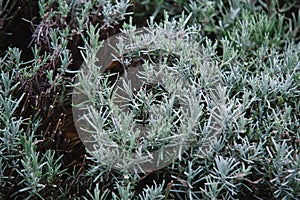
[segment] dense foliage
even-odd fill
[[[27,1],[10,0],[0,2],[0,199],[236,199],[300,199],[300,50],[300,6],[297,1],[263,0],[232,0],[218,1],[200,0],[148,1],[75,0]],[[105,120],[105,131],[112,133],[111,140],[130,152],[136,149],[143,151],[160,148],[173,138],[173,129],[182,133],[192,132],[194,139],[188,149],[183,149],[177,159],[166,167],[153,172],[129,173],[127,165],[121,165],[118,171],[106,163],[110,158],[107,150],[99,148],[98,152],[89,152],[78,136],[72,111],[72,100],[73,88],[77,88],[88,97],[87,102],[97,106],[93,109],[87,109],[87,116],[92,127],[96,127]],[[142,89],[130,97],[132,115],[123,114],[113,104],[115,95],[110,95],[113,87],[99,65],[99,59],[96,55],[103,45],[102,41],[120,32],[131,38],[131,43],[124,41],[119,43],[116,53],[130,66],[144,68],[144,80],[158,77],[164,84],[164,88],[158,88],[162,93]],[[141,137],[132,134],[132,125],[142,120],[156,127],[139,143],[135,142]],[[208,144],[208,151],[203,151],[203,139],[215,128],[218,136]],[[179,110],[175,105],[175,97],[181,98],[189,111]],[[80,67],[83,63],[90,67],[90,75],[95,78],[87,78]],[[166,111],[160,118],[150,117],[145,118],[145,113],[163,113],[159,108]],[[177,89],[178,79],[186,83],[187,90]],[[148,26],[143,35],[134,33],[138,27]],[[149,94],[153,96],[152,100],[159,103],[162,107],[149,103]],[[152,71],[159,62],[162,71]],[[81,80],[82,89],[75,82],[76,77]],[[95,91],[93,86],[100,82],[100,89]],[[133,154],[128,153],[126,159],[130,160]]]

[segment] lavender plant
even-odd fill
[[[45,1],[16,1],[0,2],[0,70],[0,199],[9,199],[199,199],[300,199],[299,143],[300,139],[299,108],[300,83],[299,6],[298,1],[238,1],[234,0],[218,1],[201,0],[187,1]],[[32,28],[29,47],[33,50],[29,60],[23,58],[24,53],[29,51],[22,46],[7,48],[4,39],[16,33],[10,27],[23,13],[22,9],[35,4],[38,8],[32,10],[40,15],[28,23]],[[77,125],[85,124],[81,130],[95,137],[80,139],[95,144],[96,149],[85,149],[78,138],[66,134],[74,131],[66,118],[72,112],[65,107],[70,98],[73,87],[77,88],[73,94],[84,94],[84,101],[73,106],[85,108],[77,120]],[[104,40],[119,31],[126,37],[119,37],[114,48],[115,59],[128,67],[124,74],[104,73],[105,64],[101,64],[97,54],[105,44]],[[165,160],[172,158],[169,164],[155,171],[143,167],[143,163],[155,151]],[[154,16],[150,18],[139,18],[148,23],[140,34],[134,23],[140,20],[127,18],[129,3],[133,5],[134,16]],[[169,144],[177,145],[178,151],[171,156],[161,150]],[[150,84],[135,89],[130,82],[131,77]],[[148,128],[145,135],[138,127],[142,124]],[[87,71],[79,70],[82,60]],[[139,8],[144,7],[145,13],[138,14]],[[80,84],[74,84],[74,76],[79,79]],[[25,5],[17,12],[17,5]],[[138,69],[133,77],[133,69]],[[117,82],[110,82],[116,77]],[[136,169],[131,171],[133,165]]]

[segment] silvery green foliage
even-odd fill
[[[107,197],[109,193],[108,189],[107,191],[106,189],[103,193],[99,187],[99,185],[97,184],[94,190],[94,191],[93,195],[90,191],[87,191],[89,195],[89,198],[84,197],[84,199],[100,200],[104,200],[108,198]]]
[[[91,126],[86,131],[94,135],[97,145],[96,151],[89,152],[99,164],[105,164],[110,168],[114,167],[114,161],[118,160],[116,168],[123,170],[129,170],[133,163],[143,163],[147,157],[146,151],[159,150],[158,158],[166,160],[170,159],[162,148],[169,143],[179,148],[177,155],[181,160],[181,155],[188,144],[182,142],[188,138],[201,137],[206,138],[213,130],[208,129],[217,129],[213,123],[213,114],[215,118],[219,104],[218,99],[224,97],[219,94],[223,89],[220,83],[217,61],[212,59],[216,56],[214,50],[215,46],[208,41],[204,44],[196,40],[202,38],[194,27],[185,28],[190,16],[181,18],[177,21],[168,19],[167,14],[164,23],[157,24],[150,21],[149,26],[141,33],[135,34],[136,28],[130,24],[126,25],[122,32],[125,36],[116,45],[116,54],[129,63],[133,57],[153,56],[152,60],[145,59],[145,63],[141,66],[143,71],[137,76],[146,83],[162,85],[171,96],[164,96],[159,105],[152,103],[155,98],[142,91],[134,95],[130,83],[123,82],[123,88],[119,89],[126,93],[127,97],[122,97],[114,92],[112,87],[107,86],[105,76],[100,73],[102,66],[95,66],[97,59],[96,54],[101,44],[95,27],[91,26],[88,33],[89,41],[85,40],[83,55],[85,62],[84,69],[79,73],[76,93],[86,96],[86,100],[79,104],[81,110],[86,109],[86,113],[81,116],[79,120],[85,120]],[[123,112],[115,102],[124,101],[126,107],[130,101],[134,103],[131,107],[136,110],[140,110],[140,105],[135,102],[134,97],[137,97],[151,115],[148,120],[151,127],[147,129],[146,135],[141,138],[141,130],[135,128],[137,124],[134,112]],[[211,94],[211,114],[204,128],[207,132],[200,132],[198,128],[203,112],[203,103],[208,103],[204,91]],[[176,128],[173,122],[176,118],[181,125]],[[181,105],[178,111],[175,107],[177,103]],[[140,145],[136,142],[142,139]],[[99,82],[104,83],[97,87]],[[171,56],[175,58],[167,60]]]
[[[79,25],[77,31],[80,32],[84,30],[86,22],[89,21],[89,15],[95,15],[99,17],[104,17],[104,22],[103,27],[112,27],[119,22],[124,19],[127,14],[127,9],[129,5],[129,0],[121,0],[116,2],[109,0],[94,1],[84,0],[73,0],[61,1],[63,0],[56,1],[52,0],[52,1],[39,0],[39,9],[40,15],[49,19],[53,17],[58,15],[62,15],[62,23],[64,19],[65,21],[67,16],[72,16],[74,25]],[[52,3],[58,3],[58,7],[54,12],[50,12],[44,9],[51,7]],[[100,7],[101,9],[96,9]]]
[[[33,46],[33,60],[26,62],[22,62],[21,57],[21,51],[16,48],[8,48],[7,53],[0,58],[0,109],[1,113],[0,118],[0,182],[1,192],[9,192],[13,191],[11,198],[45,198],[45,191],[50,191],[49,186],[53,189],[57,190],[57,178],[62,176],[66,170],[61,169],[61,156],[58,156],[52,149],[42,153],[37,150],[40,134],[35,132],[41,123],[38,112],[29,119],[20,117],[20,111],[23,112],[22,103],[27,101],[28,96],[24,94],[17,99],[15,97],[16,88],[23,84],[16,80],[22,80],[26,81],[32,79],[37,73],[41,69],[53,61],[58,60],[59,64],[55,73],[51,70],[45,72],[46,74],[45,78],[50,87],[44,92],[46,93],[55,88],[60,87],[63,81],[65,73],[69,72],[67,68],[72,60],[70,51],[67,47],[73,33],[80,34],[86,26],[89,16],[97,12],[91,8],[100,4],[105,8],[98,15],[102,15],[106,18],[101,28],[111,27],[123,20],[128,6],[128,1],[119,1],[115,3],[104,1],[44,1],[42,0],[38,2],[41,21],[39,25],[34,26],[33,42],[38,44]],[[72,14],[74,27],[67,25],[66,18]],[[12,1],[4,4],[0,3],[1,13],[11,2],[13,6],[17,1]],[[50,50],[47,52],[40,50],[41,44],[47,44]],[[53,4],[57,5],[56,10],[49,10]],[[8,198],[5,193],[1,193],[0,198]],[[57,102],[64,101],[62,94]],[[36,100],[36,106],[40,103],[37,95]],[[54,24],[53,19],[59,19]]]
[[[300,189],[299,123],[300,69],[300,44],[292,39],[296,37],[300,20],[299,15],[290,20],[276,13],[277,5],[275,0],[269,5],[260,0],[260,5],[270,12],[268,14],[261,12],[261,8],[254,6],[254,1],[241,1],[233,0],[227,1],[230,9],[224,7],[224,1],[195,0],[189,2],[185,9],[193,14],[188,17],[182,17],[178,21],[166,19],[157,25],[150,20],[146,38],[142,38],[134,34],[136,28],[130,24],[124,25],[123,32],[131,37],[134,46],[128,46],[125,39],[115,50],[130,63],[130,58],[143,55],[163,49],[161,63],[164,68],[172,63],[175,70],[170,72],[173,76],[182,76],[197,92],[194,97],[204,97],[203,103],[208,103],[207,107],[195,107],[197,112],[188,114],[194,115],[200,112],[207,117],[201,118],[194,133],[195,138],[203,138],[214,128],[219,131],[219,137],[212,141],[204,152],[203,143],[200,139],[195,140],[188,151],[184,151],[180,158],[164,169],[171,177],[171,181],[161,184],[155,181],[153,186],[146,187],[141,194],[135,196],[135,192],[142,175],[128,175],[126,170],[112,174],[112,169],[101,163],[105,158],[103,152],[95,152],[88,156],[95,163],[87,175],[99,183],[87,193],[87,199],[107,199],[109,195],[114,199],[145,199],[149,198],[200,199],[242,199],[248,194],[253,198],[261,199],[265,196],[276,199],[299,199]],[[53,180],[65,172],[60,168],[60,160],[55,160],[53,151],[48,151],[43,155],[37,152],[36,145],[37,139],[32,136],[40,121],[31,122],[27,132],[28,120],[13,114],[22,99],[16,100],[12,98],[12,94],[18,83],[14,82],[14,77],[18,76],[27,79],[33,76],[39,68],[53,58],[54,54],[41,55],[35,46],[32,67],[21,68],[20,51],[15,48],[10,48],[5,56],[0,59],[1,79],[0,98],[0,188],[13,186],[16,181],[20,184],[20,189],[13,197],[37,198],[46,185],[56,189]],[[89,11],[94,4],[109,5],[99,13],[105,17],[105,27],[109,27],[124,16],[125,4],[112,5],[109,1],[58,1],[58,11],[48,14],[49,18],[58,15],[64,16],[72,11],[71,6],[75,7],[75,32],[79,34],[82,30],[89,29],[82,51],[86,62],[92,71],[91,76],[81,81],[88,98],[99,107],[99,99],[108,105],[115,106],[106,98],[111,96],[112,88],[102,85],[102,94],[93,85],[99,85],[100,66],[95,65],[97,51],[101,48],[100,33],[99,27],[86,26]],[[50,44],[54,52],[61,52],[61,71],[65,72],[70,53],[66,48],[68,39],[73,32],[68,27],[61,31],[45,26],[49,34],[51,39]],[[155,64],[149,58],[144,64],[144,73],[150,74],[149,81],[154,80],[158,73],[168,85],[168,89],[176,92],[174,81],[167,74],[171,69],[159,72],[152,71]],[[88,118],[98,128],[105,125],[105,120],[98,110],[90,108]],[[136,137],[125,133],[115,135],[128,149],[135,147],[132,138]],[[120,118],[113,122],[117,125],[128,126],[130,116],[115,112]],[[55,1],[39,1],[41,16],[47,16],[45,9]],[[55,78],[53,72],[49,71],[46,77],[52,85],[59,84],[60,77]],[[218,39],[214,42],[201,35],[212,32],[216,34]],[[111,180],[114,191],[99,187]],[[71,185],[67,185],[59,188],[62,197],[67,198],[65,192]],[[155,141],[144,143],[145,147],[158,146],[162,143]],[[14,176],[7,176],[7,170],[15,171]],[[166,40],[165,35],[174,36],[173,40]],[[175,55],[171,60],[164,59],[170,54]],[[81,177],[72,172],[67,177]],[[115,11],[119,13],[118,18],[110,15]],[[157,62],[157,57],[149,57]],[[219,18],[214,24],[216,14]],[[186,26],[196,22],[195,26]],[[155,111],[159,108],[149,107]],[[181,42],[186,40],[191,43]],[[5,194],[0,194],[3,199]]]
[[[16,88],[17,84],[13,82],[13,77],[16,71],[13,71],[11,75],[7,72],[1,70],[0,79],[0,112],[1,112],[0,117],[0,126],[1,124],[0,133],[0,139],[1,137],[0,144],[0,174],[1,172],[0,181],[0,186],[4,187],[7,181],[11,177],[5,176],[5,171],[15,167],[19,164],[19,160],[13,160],[20,157],[18,150],[18,148],[21,143],[21,139],[20,134],[22,131],[21,124],[24,123],[24,119],[14,117],[14,113],[20,103],[22,99],[18,100],[14,100],[12,97],[12,91]],[[16,49],[12,50],[14,53]],[[3,61],[0,62],[5,65]]]
[[[196,160],[195,171],[198,165],[203,166],[203,172],[193,181],[206,179],[205,187],[187,187],[187,179],[182,175],[187,169],[180,172],[174,177],[177,181],[174,193],[178,194],[184,193],[186,198],[190,198],[190,190],[195,199],[219,199],[235,199],[244,191],[254,192],[254,196],[260,198],[265,191],[256,191],[255,187],[270,187],[274,189],[273,197],[281,199],[299,199],[299,193],[299,98],[300,92],[299,65],[300,47],[297,43],[287,40],[292,32],[292,28],[285,26],[281,16],[273,16],[268,18],[266,14],[257,14],[251,15],[246,12],[242,12],[242,18],[236,22],[237,26],[228,32],[221,42],[223,49],[220,66],[222,70],[223,83],[226,87],[224,102],[220,103],[222,110],[216,113],[221,126],[224,138],[220,138],[215,144],[213,152],[208,153],[206,158],[196,153],[195,149],[189,155],[194,158],[198,157],[205,160]],[[285,31],[277,31],[278,27],[282,27]],[[274,17],[280,20],[271,21]],[[214,154],[222,156],[214,158]]]
[[[157,185],[154,181],[154,185],[150,187],[148,186],[145,188],[144,189],[141,195],[139,195],[139,199],[144,200],[151,200],[155,199],[156,200],[160,200],[165,199],[165,196],[163,194],[163,187],[164,183],[160,184],[162,185]]]
[[[120,23],[124,20],[126,15],[131,14],[127,12],[129,5],[129,0],[112,1],[110,0],[97,1],[83,0],[69,0],[65,1],[61,0],[55,1],[50,1],[40,0],[38,3],[41,20],[38,24],[32,24],[34,30],[31,42],[37,44],[39,48],[46,49],[51,52],[50,43],[53,43],[52,39],[60,39],[65,41],[65,43],[72,43],[72,40],[81,34],[85,34],[89,23],[97,24],[103,32],[107,30],[107,33],[115,28],[115,26],[120,26]],[[56,38],[52,38],[55,31],[59,31],[55,34]],[[102,36],[106,34],[102,33]]]
[[[1,113],[0,118],[0,142],[0,174],[1,172],[0,183],[1,187],[11,183],[11,179],[20,179],[19,184],[24,186],[15,195],[21,194],[25,192],[28,199],[38,196],[40,191],[44,188],[46,184],[52,184],[57,176],[63,173],[61,169],[60,158],[54,158],[54,151],[48,150],[45,154],[41,155],[36,150],[36,145],[37,141],[34,137],[34,133],[39,124],[39,120],[28,124],[29,119],[24,119],[16,115],[19,106],[25,95],[25,94],[20,97],[20,99],[14,99],[13,92],[19,84],[14,78],[24,69],[19,69],[18,63],[20,63],[19,58],[19,50],[10,48],[5,58],[1,62],[1,66],[4,67],[0,75],[0,109]],[[11,175],[7,177],[7,170],[11,170]],[[30,128],[31,132],[26,132],[25,127]],[[15,63],[15,68],[11,68],[9,67]],[[11,70],[10,72],[6,72],[6,70]]]
[[[126,62],[130,62],[130,57],[141,55],[163,49],[163,53],[168,54],[180,55],[177,62],[172,63],[176,68],[178,73],[195,86],[195,90],[208,88],[213,89],[206,100],[209,104],[207,110],[210,117],[204,121],[195,134],[202,137],[210,131],[212,127],[219,131],[220,137],[213,141],[209,146],[210,151],[203,151],[202,144],[200,140],[193,145],[191,150],[182,158],[181,162],[185,163],[186,167],[181,168],[176,161],[169,170],[175,169],[171,193],[179,199],[216,199],[220,198],[229,199],[236,199],[244,192],[254,192],[254,196],[258,197],[263,191],[256,192],[253,186],[274,188],[274,197],[278,198],[295,199],[299,198],[299,152],[297,144],[291,145],[299,136],[299,107],[297,99],[299,99],[299,45],[293,42],[285,42],[291,32],[287,31],[274,32],[280,27],[285,26],[281,16],[277,16],[279,20],[275,22],[264,14],[256,14],[252,16],[244,10],[241,14],[242,18],[236,22],[237,26],[221,40],[219,44],[215,44],[206,38],[202,38],[197,27],[186,27],[187,18],[183,17],[178,22],[167,19],[158,25],[150,21],[146,33],[143,38],[133,34],[137,29],[129,24],[124,27],[123,31],[135,45],[126,45],[126,41],[121,40],[116,49],[119,55],[129,58]],[[165,71],[154,71],[149,60],[143,66],[149,82],[155,80],[158,74],[168,84],[168,89],[176,91],[172,82]],[[171,37],[174,33],[181,38],[190,39],[194,43],[187,46],[180,39],[171,41],[164,38],[164,33]],[[95,66],[93,60],[87,59],[93,67],[94,75],[100,72],[99,68]],[[110,96],[112,90],[104,87],[102,96]],[[222,56],[217,56],[217,47],[221,44],[223,48]],[[92,154],[95,161],[99,161],[102,154],[98,152],[98,154]],[[124,114],[122,120],[126,124],[133,121],[126,121]],[[162,66],[171,64],[167,62],[161,62]],[[105,104],[113,106],[111,102],[106,100]],[[87,87],[97,83],[86,83]],[[192,161],[186,160],[185,156],[192,158]],[[120,138],[131,138],[125,135]],[[98,113],[94,121],[100,117]],[[224,87],[217,87],[218,83]],[[85,49],[92,48],[87,45]],[[91,95],[91,99],[97,99]],[[280,139],[287,137],[291,139]],[[256,31],[257,26],[260,31]],[[185,37],[188,32],[189,37]]]
[[[126,187],[117,183],[116,185],[118,193],[119,194],[113,193],[112,194],[112,199],[118,200],[129,199],[151,200],[155,199],[156,200],[161,200],[165,198],[163,194],[163,188],[164,184],[158,185],[154,182],[153,186],[148,186],[143,190],[142,194],[139,195],[135,197],[132,191],[132,187],[129,183]],[[97,184],[94,190],[93,194],[89,191],[88,190],[89,198],[84,198],[86,199],[99,200],[103,200],[107,199],[109,194],[109,190],[105,190],[103,193],[101,190],[98,184]]]

